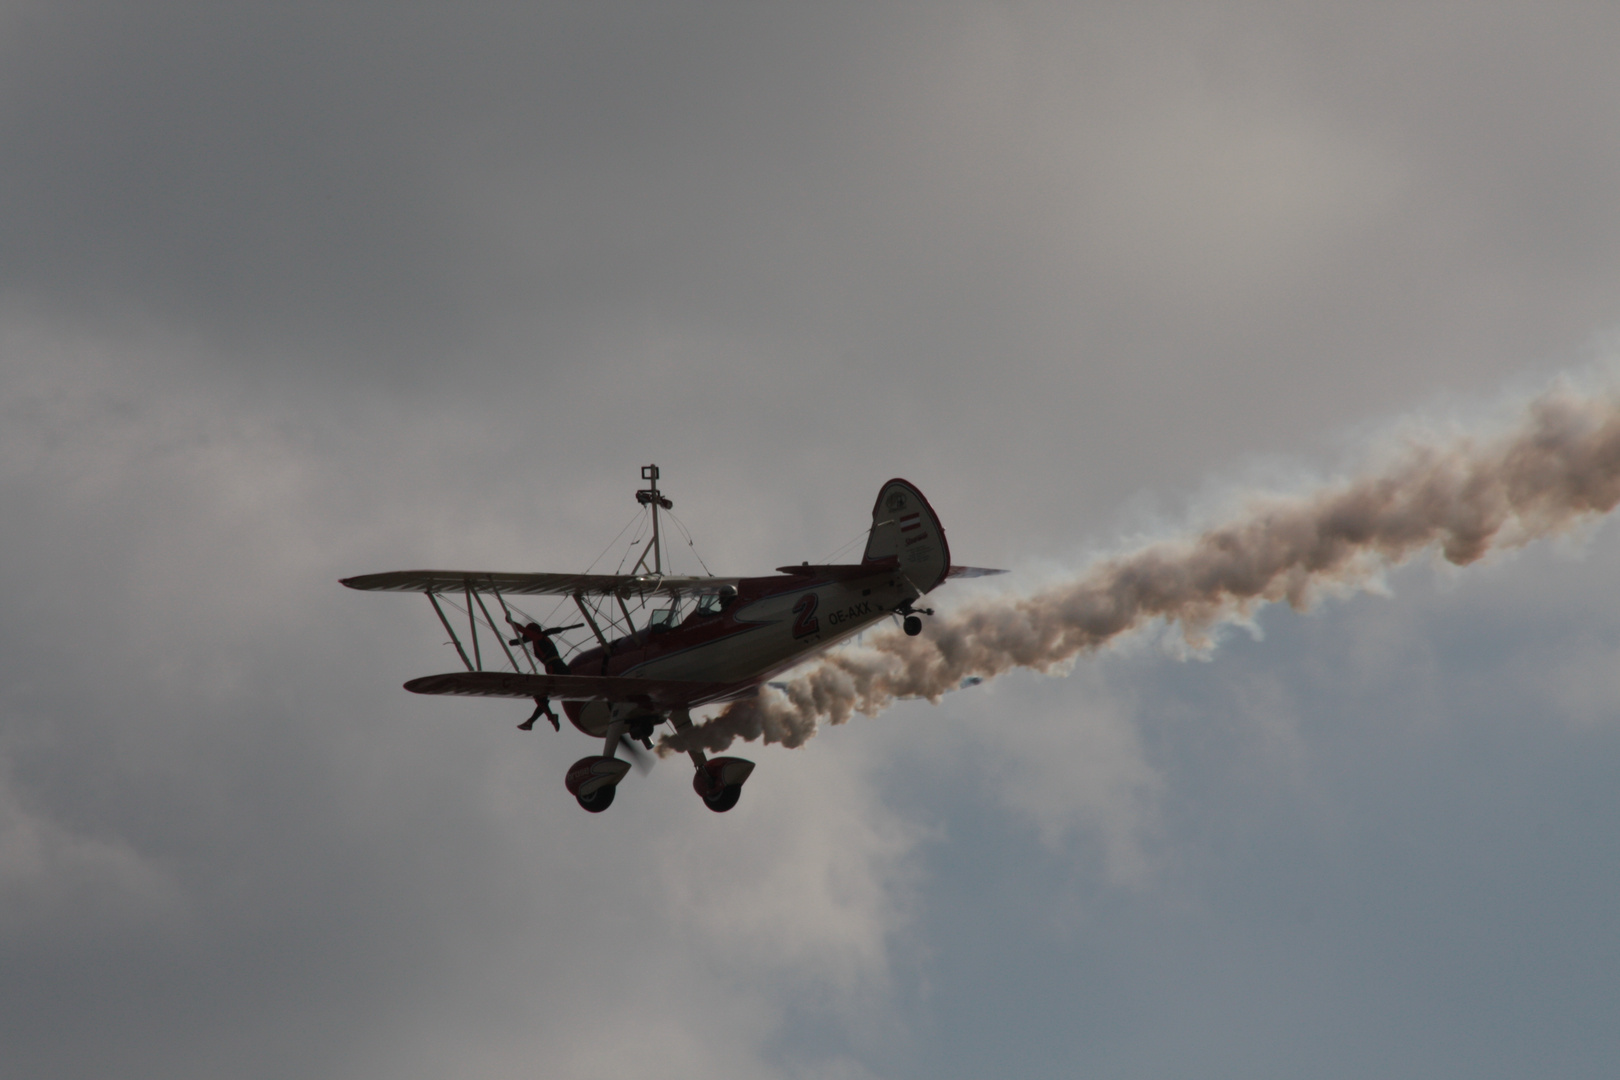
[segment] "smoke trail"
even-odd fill
[[[888,630],[861,648],[834,652],[778,693],[769,689],[662,743],[661,752],[725,748],[737,737],[799,746],[825,721],[841,725],[856,712],[873,716],[900,697],[924,697],[934,701],[968,676],[993,677],[1017,666],[1047,672],[1159,619],[1178,625],[1191,643],[1206,644],[1211,627],[1250,616],[1259,605],[1281,601],[1305,610],[1318,595],[1368,586],[1380,572],[1432,548],[1457,566],[1567,530],[1620,504],[1620,400],[1612,390],[1587,396],[1562,383],[1532,400],[1513,429],[1497,436],[1406,437],[1367,473],[1299,495],[1254,495],[1231,520],[1187,537],[1159,542],[1099,561],[1073,580],[1035,595],[983,599],[933,621],[925,635],[914,639]]]

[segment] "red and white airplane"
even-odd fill
[[[606,810],[631,764],[616,757],[621,745],[636,755],[632,737],[650,750],[653,728],[668,721],[677,733],[691,726],[690,710],[757,694],[766,681],[885,618],[901,617],[906,634],[920,634],[922,623],[915,602],[951,577],[975,577],[1001,571],[951,566],[944,530],[923,494],[904,479],[890,480],[880,490],[860,563],[786,566],[768,578],[665,575],[658,514],[674,505],[658,488],[659,469],[654,465],[641,469],[650,486],[637,492],[637,500],[651,512],[652,535],[631,573],[614,575],[445,571],[401,571],[344,578],[341,584],[358,590],[425,593],[467,670],[412,679],[403,685],[414,693],[532,699],[537,707],[522,728],[544,715],[560,728],[549,702],[558,700],[575,728],[603,742],[602,754],[581,758],[568,771],[565,785],[587,812]],[[694,788],[712,811],[723,812],[735,806],[754,763],[693,750]],[[584,622],[548,629],[529,617],[517,618],[507,596],[548,595],[571,598]],[[479,623],[491,631],[511,670],[486,670]],[[441,598],[466,614],[471,657],[445,613]],[[587,638],[566,660],[556,643],[563,633],[586,627],[594,638]],[[511,629],[504,632],[490,615],[494,606]],[[646,615],[639,627],[631,612],[632,601]]]

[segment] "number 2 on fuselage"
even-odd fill
[[[818,593],[811,592],[803,595],[791,610],[798,615],[792,629],[794,638],[801,638],[819,633],[819,620],[815,615],[819,602]]]

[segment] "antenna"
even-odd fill
[[[654,559],[654,574],[662,574],[662,560],[658,513],[660,508],[672,511],[673,503],[659,491],[658,482],[660,471],[656,464],[641,466],[641,478],[650,482],[650,487],[636,492],[637,501],[642,505],[651,507],[652,523],[652,535],[651,546]],[[645,551],[641,560],[644,564]]]

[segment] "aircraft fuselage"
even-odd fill
[[[718,611],[690,613],[676,625],[642,630],[578,654],[568,663],[571,673],[581,675],[613,675],[724,684],[729,688],[710,700],[723,700],[751,692],[767,679],[856,634],[918,598],[919,592],[904,576],[891,568],[852,579],[790,574],[740,579],[736,597]],[[576,726],[589,734],[600,736],[610,722],[634,714],[635,705],[565,702],[565,711]]]

